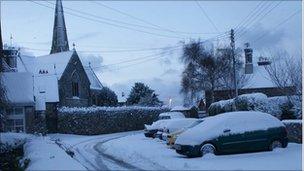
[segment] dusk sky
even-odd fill
[[[232,28],[240,27],[236,31],[236,46],[242,48],[245,42],[249,42],[254,50],[254,58],[266,54],[268,50],[282,49],[296,56],[301,54],[301,10],[301,1],[268,1],[261,3],[261,1],[176,1],[80,1],[63,1],[68,37],[71,50],[73,41],[76,45],[76,49],[82,57],[86,66],[89,61],[103,84],[115,90],[118,96],[123,92],[127,93],[135,81],[141,81],[146,83],[160,95],[161,99],[167,102],[171,97],[174,104],[180,104],[182,99],[179,94],[180,86],[180,75],[183,69],[183,65],[179,59],[181,55],[181,41],[187,42],[191,39],[198,39],[205,40],[222,34],[217,41],[212,40],[215,46],[229,45],[228,35],[224,35]],[[51,44],[54,15],[54,1],[2,1],[1,12],[2,35],[5,43],[10,43],[10,35],[13,36],[13,44],[22,47],[36,56],[48,54],[51,48]],[[255,9],[261,15],[254,20],[241,22]]]

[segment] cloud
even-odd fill
[[[243,28],[239,28],[242,30],[243,29],[246,31],[240,39],[240,43],[241,41],[243,44],[239,46],[243,46],[244,43],[249,42],[253,48],[257,49],[258,50],[277,47],[282,45],[281,44],[286,34],[285,30],[281,29],[272,30],[264,27],[260,23],[253,26],[252,29]]]
[[[84,66],[88,66],[90,65],[94,70],[94,71],[98,72],[103,70],[104,69],[106,68],[103,65],[103,57],[99,55],[87,54],[82,54],[80,55],[79,55],[82,62]]]
[[[160,76],[173,75],[174,75],[178,73],[179,71],[175,69],[170,68],[170,69],[165,70],[163,74]]]
[[[99,34],[101,33],[99,32],[92,32],[84,34],[71,38],[70,41],[71,42],[75,41],[73,42],[75,42],[86,39],[90,38],[95,37]]]

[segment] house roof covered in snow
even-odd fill
[[[250,74],[250,78],[251,77],[248,82],[243,88],[267,88],[276,87],[271,80],[268,73],[267,72],[264,66],[254,66],[253,69],[253,74]]]
[[[68,51],[64,52],[56,53],[53,54],[42,56],[37,57],[36,60],[35,65],[35,69],[34,74],[40,74],[43,72],[47,75],[57,75],[58,79],[60,79],[66,67],[72,56],[75,51]]]
[[[33,81],[33,76],[31,73],[27,72],[5,72],[0,74],[2,83],[4,86],[6,91],[6,95],[9,102],[15,105],[21,105],[19,106],[30,105],[34,105]]]

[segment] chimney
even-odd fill
[[[253,51],[252,48],[248,47],[251,45],[249,43],[245,43],[245,50],[244,48],[245,56],[245,74],[253,74],[253,68],[252,55]]]

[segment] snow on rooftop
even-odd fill
[[[270,87],[268,88],[275,87],[276,87],[271,80],[271,77],[270,79],[269,75],[265,69],[264,66],[254,66],[253,70],[253,74],[251,74],[251,77],[247,84],[247,85],[244,86],[244,88],[265,88]]]
[[[74,52],[75,51],[65,51],[67,52],[63,52],[51,54],[50,55],[40,56],[36,58],[35,69],[35,75],[38,74],[40,73],[38,72],[48,72],[45,74],[53,75],[57,75],[59,79],[60,79],[68,63]]]
[[[31,73],[25,72],[5,72],[0,75],[2,78],[2,83],[5,87],[7,97],[10,102],[16,105],[33,105],[34,103],[33,83],[33,76]]]
[[[89,66],[85,67],[84,68],[86,73],[90,81],[90,87],[91,89],[95,89],[99,90],[103,88],[103,87],[98,78],[95,74],[91,67]]]

